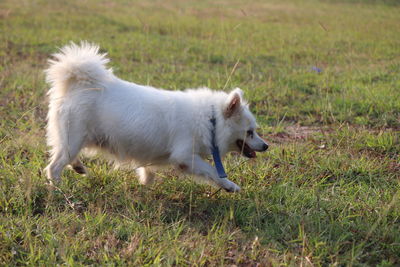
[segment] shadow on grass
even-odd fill
[[[244,191],[239,194],[229,194],[221,191],[209,197],[206,187],[175,181],[170,181],[149,187],[140,186],[135,182],[127,184],[121,179],[114,180],[86,179],[79,183],[73,178],[60,186],[62,191],[49,191],[46,185],[35,185],[28,202],[31,215],[37,218],[49,216],[53,218],[70,213],[82,218],[77,224],[83,227],[87,218],[91,217],[95,218],[100,213],[108,219],[101,223],[108,225],[103,229],[112,229],[117,227],[119,232],[124,232],[127,241],[134,231],[146,229],[146,223],[150,228],[155,227],[160,231],[166,231],[178,223],[184,228],[202,236],[218,235],[231,236],[237,242],[251,245],[256,235],[262,246],[280,251],[297,251],[300,255],[303,250],[308,250],[328,260],[324,263],[330,264],[329,255],[348,258],[351,251],[359,251],[361,262],[377,263],[388,257],[393,257],[393,251],[400,252],[396,245],[399,241],[395,220],[395,213],[389,212],[382,227],[375,223],[380,219],[379,214],[362,211],[364,206],[339,206],[345,202],[324,201],[311,192],[298,200],[299,204],[293,203],[293,199],[297,199],[297,194],[301,195],[300,189],[287,184],[286,195],[278,190],[279,186],[257,190]],[[18,202],[12,210],[21,211],[27,207],[26,203]],[[366,217],[364,213],[370,213],[370,218]]]

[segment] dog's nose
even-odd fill
[[[263,151],[266,151],[268,148],[269,147],[268,144],[264,143],[263,147]]]

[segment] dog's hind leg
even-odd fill
[[[148,168],[144,167],[141,167],[137,169],[136,172],[138,176],[139,183],[144,185],[148,185],[153,183],[154,181],[154,176],[155,176],[153,172]]]
[[[78,147],[73,147],[71,150],[71,147],[63,147],[64,146],[57,148],[57,149],[52,156],[50,163],[46,168],[47,176],[50,181],[55,181],[57,184],[60,180],[61,173],[65,166],[69,164],[72,161],[70,160],[79,153]]]
[[[77,120],[66,114],[66,116],[60,116],[58,121],[50,121],[52,128],[48,130],[48,142],[51,147],[51,159],[49,164],[46,168],[47,178],[51,181],[59,182],[62,171],[66,165],[73,163],[81,149],[84,142],[84,136],[82,132],[81,120]]]

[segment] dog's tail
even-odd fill
[[[112,75],[112,70],[106,68],[106,65],[109,61],[105,54],[99,53],[99,46],[86,42],[82,42],[79,46],[72,42],[60,49],[60,52],[53,55],[54,59],[49,60],[50,65],[46,72],[46,81],[51,84],[52,88],[50,89],[49,94],[56,93],[57,96],[61,96],[75,88],[93,88],[99,85],[109,77]],[[83,85],[81,86],[72,86],[74,85]]]

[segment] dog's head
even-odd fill
[[[248,104],[243,99],[243,90],[237,88],[229,93],[224,105],[223,115],[225,120],[230,129],[229,145],[228,146],[230,151],[237,151],[248,158],[252,158],[256,157],[256,152],[266,151],[268,148],[268,144],[256,133],[257,124],[255,118],[249,109]]]

